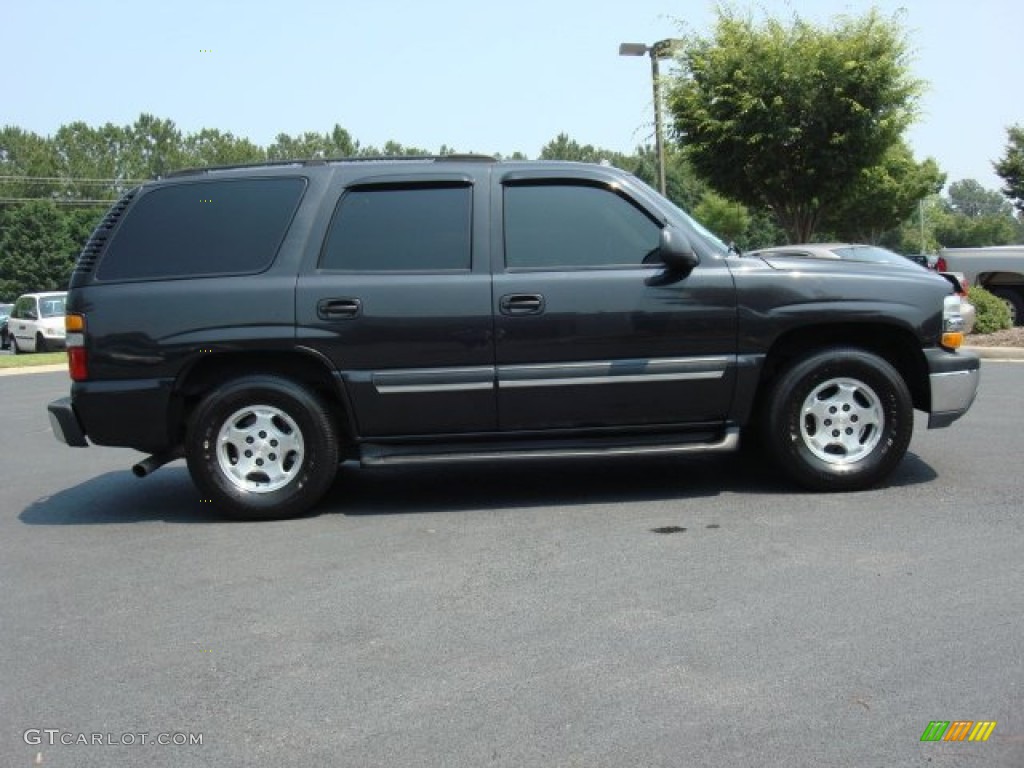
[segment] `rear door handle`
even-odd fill
[[[502,314],[514,316],[521,315],[539,314],[544,312],[545,306],[545,301],[543,296],[539,294],[510,294],[501,297],[499,301],[499,307]]]
[[[322,299],[317,304],[317,314],[320,319],[325,320],[332,320],[350,318],[354,317],[360,314],[362,304],[360,299],[356,298],[335,298],[333,299]]]

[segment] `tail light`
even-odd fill
[[[939,272],[944,272],[948,271],[947,267],[947,263],[943,257],[939,257],[937,261],[935,266],[935,270]]]
[[[87,352],[85,345],[85,319],[84,315],[73,313],[65,315],[66,346],[68,357],[69,373],[72,381],[85,381],[88,377]]]

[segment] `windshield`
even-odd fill
[[[41,317],[45,318],[61,316],[65,314],[65,307],[66,297],[62,296],[55,297],[41,298],[39,301]]]
[[[632,176],[633,180],[652,194],[672,208],[674,212],[688,224],[707,246],[711,250],[722,256],[726,256],[730,250],[728,245],[685,211],[659,192],[654,189],[639,177]]]
[[[0,319],[8,318],[13,307],[13,304],[0,304]]]

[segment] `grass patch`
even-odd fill
[[[35,353],[16,355],[12,354],[0,355],[0,369],[30,367],[55,364],[66,363],[67,359],[66,351],[58,351],[60,352],[40,353]]]

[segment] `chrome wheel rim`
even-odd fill
[[[880,399],[874,390],[862,382],[851,378],[833,378],[815,387],[803,402],[800,417],[800,436],[807,449],[818,458],[831,465],[842,465],[857,462],[871,453],[881,440],[885,417]]]
[[[276,407],[268,405],[252,405],[238,410],[226,419],[219,431],[216,440],[216,454],[219,467],[224,476],[239,489],[254,493],[269,493],[280,489],[293,480],[302,466],[304,454],[302,434],[297,424],[287,413]]]

